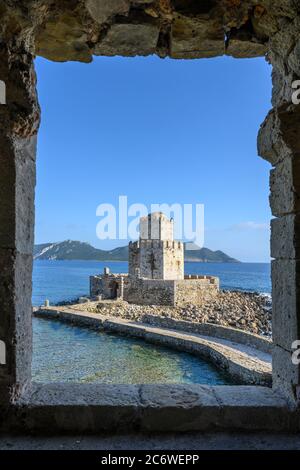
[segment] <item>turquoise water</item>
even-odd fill
[[[92,275],[102,273],[105,266],[110,267],[111,271],[115,273],[121,272],[126,273],[128,269],[127,262],[109,262],[85,261],[36,261],[34,264],[33,281],[33,305],[37,306],[42,304],[48,298],[52,304],[65,300],[69,300],[89,293],[89,276]],[[232,290],[252,291],[264,293],[271,293],[270,264],[256,263],[238,263],[234,264],[210,263],[185,263],[185,270],[186,274],[201,274],[214,275],[220,277],[221,288]]]
[[[75,382],[129,384],[146,383],[182,383],[187,384],[198,383],[210,385],[228,385],[233,383],[228,376],[224,375],[212,365],[200,359],[185,353],[176,352],[166,348],[145,343],[141,340],[108,334],[44,319],[34,318],[33,323],[34,336],[33,341],[34,349],[32,369],[34,382]]]

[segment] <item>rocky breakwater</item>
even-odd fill
[[[101,314],[105,316],[110,316],[122,318],[135,321],[142,321],[145,316],[149,315],[198,323],[209,323],[236,328],[256,334],[271,337],[271,320],[272,316],[270,298],[261,294],[253,293],[247,293],[235,291],[220,291],[218,295],[208,301],[203,301],[203,305],[197,306],[190,304],[183,307],[147,306],[132,304],[119,300],[90,302],[83,304],[73,305],[72,308]]]

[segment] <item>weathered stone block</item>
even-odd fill
[[[278,113],[274,109],[270,111],[264,122],[261,126],[258,136],[258,154],[263,158],[267,160],[274,166],[280,161],[292,156],[292,152],[287,146],[283,139],[280,126],[280,120],[278,117]]]
[[[101,24],[106,22],[116,15],[128,15],[130,7],[130,0],[113,0],[115,1],[107,0],[86,0],[85,4],[88,11],[92,18],[96,21]],[[141,4],[153,3],[153,0],[135,0],[134,3],[143,5]]]
[[[92,61],[92,57],[90,49],[87,43],[88,39],[82,20],[83,19],[68,11],[69,12],[62,11],[53,18],[49,18],[45,25],[37,30],[35,38],[36,53],[50,60],[61,62],[71,60],[89,63]]]
[[[175,281],[168,280],[152,279],[141,279],[131,277],[133,278],[129,278],[127,285],[125,283],[124,295],[124,299],[130,303],[146,305],[175,305]]]
[[[271,171],[270,178],[270,187],[271,191],[270,198],[270,203],[273,215],[278,217],[299,211],[300,211],[300,159],[287,158],[276,166],[276,168]]]
[[[276,108],[282,106],[286,106],[287,103],[291,103],[292,97],[292,83],[294,80],[294,74],[290,73],[286,74],[286,73],[282,71],[285,67],[285,61],[281,58],[277,57],[273,58],[271,53],[273,67],[272,74],[272,80],[273,84],[272,93],[272,105]]]
[[[35,135],[27,139],[15,139],[16,165],[16,185],[15,189],[16,207],[16,249],[21,253],[28,254],[32,254],[34,241],[34,229],[35,207],[34,202],[35,196],[36,174],[36,166],[35,161],[37,140],[37,136]]]
[[[228,46],[226,50],[226,55],[229,55],[235,58],[242,58],[247,57],[251,58],[260,57],[265,55],[267,51],[266,45],[251,40],[231,39]]]
[[[269,3],[272,5],[272,13],[275,15],[284,15],[285,18],[292,19],[296,16],[299,11],[299,7],[295,1],[293,0],[271,0],[273,1]]]
[[[275,260],[272,263],[272,310],[273,337],[273,342],[288,351],[291,350],[292,343],[296,340],[300,339],[300,261],[288,260]]]
[[[86,0],[86,7],[90,14],[92,18],[100,24],[105,22],[111,17],[118,14],[125,15],[129,12],[130,2],[129,0],[113,0],[115,1],[107,0]]]
[[[204,300],[207,301],[212,299],[218,294],[219,290],[219,279],[215,278],[216,282],[214,283],[211,282],[211,278],[208,277],[207,279],[191,279],[177,280],[175,283],[175,303],[182,306],[186,304],[201,305]]]
[[[261,429],[281,429],[288,426],[288,415],[286,411],[286,401],[274,394],[272,390],[264,387],[234,386],[223,386],[207,387],[199,385],[191,385],[187,386],[177,385],[148,386],[148,385],[141,386],[141,400],[143,407],[141,418],[141,428],[147,431],[158,431],[163,432],[168,430],[183,431],[223,429],[246,429],[250,430]]]
[[[300,218],[299,214],[293,214],[273,219],[271,222],[271,257],[278,259],[300,259]]]
[[[290,158],[293,160],[299,160],[300,150],[300,139],[299,135],[300,123],[300,107],[291,104],[293,91],[292,86],[292,81],[294,80],[291,76],[290,83],[286,83],[284,77],[278,73],[273,72],[273,90],[276,94],[280,94],[279,101],[281,101],[283,94],[287,101],[279,107],[270,111],[260,129],[258,137],[258,151],[259,155],[267,160],[274,166],[285,159]],[[288,88],[288,96],[285,97],[286,87]],[[279,87],[279,90],[275,90]]]
[[[138,24],[128,23],[121,23],[112,25],[103,40],[95,47],[94,52],[95,55],[104,55],[108,56],[121,55],[127,56],[146,55],[154,54],[158,42],[159,32],[159,25],[155,22],[151,21],[151,22]]]
[[[0,247],[15,248],[16,238],[16,209],[15,192],[16,182],[14,152],[11,139],[6,136],[0,135],[0,165],[1,169],[0,174],[0,202],[1,200],[0,209]]]
[[[291,54],[289,55],[288,62],[289,66],[298,77],[300,78],[300,38],[296,43]]]
[[[16,429],[39,430],[47,430],[51,432],[56,430],[78,432],[116,431],[125,431],[135,428],[138,423],[139,387],[127,385],[81,384],[51,384],[43,385],[37,384],[23,399],[19,404],[20,406],[16,413],[16,421],[14,425]]]
[[[289,84],[289,95],[287,99],[288,103],[281,106],[278,110],[278,118],[280,122],[280,130],[283,141],[290,151],[291,155],[295,160],[299,160],[300,154],[300,138],[299,134],[300,124],[300,106],[292,103],[292,96],[295,90],[292,87],[292,83],[295,79],[295,75],[291,74],[290,75],[291,80]]]
[[[257,5],[253,10],[251,17],[251,23],[256,37],[265,42],[266,42],[268,38],[277,32],[277,24],[275,18],[270,11],[266,9],[261,5]]]
[[[273,389],[287,397],[293,404],[298,403],[300,398],[298,395],[299,391],[300,377],[300,366],[293,364],[292,357],[293,359],[293,351],[287,351],[283,348],[278,346],[274,346],[272,358],[273,358]]]
[[[12,410],[5,424],[15,431],[36,431],[52,433],[71,432],[76,434],[84,432],[128,432],[133,430],[144,431],[166,431],[170,432],[211,430],[228,431],[245,429],[258,430],[288,430],[291,416],[285,400],[271,390],[260,387],[206,387],[198,385],[183,386],[179,385],[128,386],[85,384],[50,384],[44,385],[34,384]],[[148,392],[144,403],[143,399],[146,387]],[[294,429],[299,429],[296,423]],[[225,397],[222,401],[223,390]]]
[[[281,58],[287,59],[288,52],[292,50],[294,45],[294,36],[295,35],[291,34],[293,29],[294,29],[294,25],[290,22],[289,27],[284,27],[279,30],[273,35],[272,34],[271,45],[272,53]],[[284,72],[284,70],[281,71]]]
[[[141,425],[142,429],[149,431],[158,431],[162,432],[171,429],[175,431],[188,431],[214,428],[219,419],[221,410],[219,406],[216,398],[211,388],[199,385],[191,385],[187,386],[181,385],[157,385],[154,387],[150,385],[142,385],[140,394],[142,406]]]
[[[231,429],[235,428],[252,430],[257,429],[266,429],[279,430],[283,427],[287,427],[289,423],[285,407],[286,403],[284,399],[277,396],[272,390],[265,387],[251,386],[219,386],[213,388],[220,407],[222,411],[221,416],[221,421],[223,426]]]
[[[0,320],[0,339],[4,340],[6,344],[6,353],[7,364],[0,367],[0,379],[6,379],[12,387],[26,383],[30,378],[31,362],[32,340],[31,306],[32,264],[32,256],[17,253],[13,250],[5,249],[0,249],[0,309],[1,313]]]
[[[184,58],[188,59],[206,57],[214,57],[222,55],[225,53],[224,33],[222,29],[221,25],[217,25],[214,21],[210,21],[205,18],[192,18],[188,16],[177,14],[172,25],[170,55],[174,58]]]
[[[27,139],[23,138],[16,138],[13,140],[2,138],[2,142],[4,146],[0,151],[0,162],[2,170],[0,174],[0,196],[1,200],[0,213],[0,246],[18,250],[21,253],[28,254],[32,253],[34,240],[34,209],[35,169],[36,136]]]

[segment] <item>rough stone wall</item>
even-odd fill
[[[36,54],[57,61],[77,60],[90,63],[94,54],[107,56],[120,55],[130,56],[156,54],[162,57],[182,58],[186,59],[218,56],[226,54],[236,57],[257,57],[265,54],[268,49],[268,38],[278,27],[278,21],[289,13],[289,5],[298,1],[247,0],[91,0],[1,0],[0,11],[4,19],[2,26],[5,34],[13,36],[16,32],[23,31],[31,36],[28,44]]]
[[[292,86],[294,80],[300,80],[300,2],[287,1],[281,2],[276,0],[273,7],[279,13],[280,7],[282,16],[280,23],[274,24],[273,33],[269,45],[270,49],[269,58],[273,66],[273,88],[272,101],[273,107],[262,126],[259,135],[258,142],[259,154],[272,164],[270,180],[270,204],[274,217],[272,221],[271,252],[274,259],[272,263],[273,329],[274,350],[273,355],[273,387],[286,395],[294,402],[300,402],[300,367],[292,362],[293,342],[300,339],[300,234],[299,216],[300,204],[300,105],[293,104],[292,97],[294,90]]]
[[[128,268],[128,272],[130,276],[136,276],[140,271],[140,246],[139,241],[135,241],[137,242],[130,242],[129,245],[129,249]]]
[[[220,325],[209,323],[198,323],[192,322],[154,315],[147,313],[141,319],[142,323],[148,323],[148,324],[165,328],[198,334],[226,340],[246,345],[262,351],[268,354],[272,354],[273,344],[271,340],[258,335],[227,326],[225,327]]]
[[[174,240],[174,220],[172,219],[170,220],[166,218],[161,224],[161,228],[160,239],[164,241],[167,241]]]
[[[215,297],[219,290],[219,283],[217,278],[205,278],[201,279],[185,279],[181,281],[175,281],[175,304],[179,306],[187,304],[200,305],[202,304],[204,300],[209,300],[214,297]]]
[[[162,279],[169,280],[184,279],[184,248],[182,242],[154,240],[140,240],[140,251],[139,255],[140,269],[140,275],[142,278],[153,279]]]
[[[299,0],[112,0],[0,0],[0,14],[2,18],[0,29],[1,36],[7,41],[21,35],[29,50],[50,60],[61,61],[75,60],[85,62],[91,62],[94,54],[107,56],[120,55],[130,56],[156,54],[163,57],[181,58],[185,59],[220,56],[225,54],[240,58],[263,56],[274,46],[281,48],[287,46],[292,33],[281,37],[282,41],[275,44],[272,39],[299,14]]]
[[[103,294],[103,289],[102,276],[100,275],[98,276],[90,276],[90,297],[93,298],[99,296]]]
[[[208,300],[215,296],[219,289],[219,282],[218,278],[202,276],[190,276],[184,280],[168,280],[139,278],[132,276],[113,274],[108,275],[90,276],[90,293],[91,299],[101,295],[103,299],[115,299],[120,298],[131,303],[139,305],[159,305],[178,306],[188,304],[200,305],[203,300]]]
[[[164,259],[163,242],[159,240],[140,240],[140,275],[142,278],[153,279],[164,279]]]
[[[140,218],[140,239],[145,240],[174,240],[174,223],[173,219],[169,220],[167,216],[161,212],[155,212]]]
[[[171,280],[184,279],[184,245],[182,242],[172,241],[163,241],[163,253],[164,251],[163,260],[163,279]]]
[[[175,293],[175,281],[164,281],[152,279],[143,279],[131,278],[125,287],[124,292],[124,300],[128,301],[129,303],[145,305],[169,305],[173,306],[175,303],[174,295]]]
[[[0,261],[0,340],[5,342],[6,352],[6,365],[0,365],[0,405],[14,400],[29,383],[31,376],[31,288],[34,221],[35,156],[36,152],[36,138],[40,116],[35,87],[36,82],[32,55],[26,51],[25,43],[16,37],[13,41],[4,42],[0,37],[0,78],[6,85],[6,104],[0,104]]]
[[[123,297],[123,286],[124,278],[127,282],[127,275],[109,274],[108,275],[90,276],[90,297],[93,298],[101,295],[103,299],[114,299]]]

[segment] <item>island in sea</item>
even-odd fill
[[[78,260],[101,261],[128,261],[128,245],[116,248],[108,251],[99,249],[94,247],[88,243],[77,241],[67,240],[62,242],[39,244],[34,246],[34,260]],[[184,257],[186,262],[229,263],[238,263],[241,262],[229,256],[220,250],[214,251],[207,248],[200,248],[194,247],[190,249],[191,244],[185,243],[184,248]]]
[[[241,329],[250,333],[271,336],[271,321],[270,300],[258,293],[228,291],[220,289],[219,277],[213,275],[186,273],[184,261],[186,256],[192,253],[194,259],[210,261],[217,259],[224,264],[224,258],[232,264],[234,260],[223,253],[199,250],[185,250],[182,242],[174,240],[173,222],[161,213],[154,213],[140,219],[140,236],[138,241],[129,243],[129,247],[118,248],[109,252],[96,249],[85,243],[68,241],[61,244],[42,245],[36,248],[35,260],[47,260],[67,261],[72,260],[121,261],[128,261],[128,272],[111,272],[108,266],[102,267],[103,273],[93,271],[89,276],[90,294],[68,302],[67,308],[111,318],[117,317],[123,320],[154,324],[159,328],[161,321],[168,328],[173,328],[179,322],[189,322],[193,332],[196,324],[216,324],[222,327]],[[158,238],[150,238],[152,233],[158,234]],[[46,301],[46,308],[49,308],[49,301]],[[209,253],[216,255],[208,258]]]

